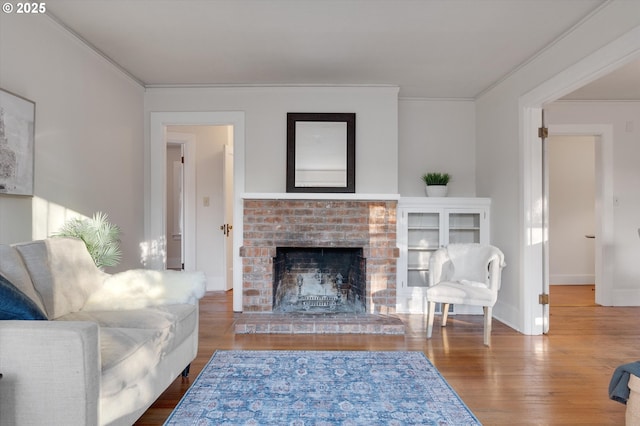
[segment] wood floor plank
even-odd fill
[[[450,316],[451,323],[445,328],[440,327],[437,319],[432,339],[426,340],[424,317],[417,315],[401,315],[407,327],[405,336],[353,335],[237,335],[233,333],[232,292],[207,294],[200,302],[200,324],[199,353],[192,364],[190,380],[185,383],[179,377],[139,420],[136,425],[161,425],[215,351],[235,349],[256,350],[415,350],[424,352],[445,378],[484,425],[623,425],[625,406],[608,398],[607,389],[613,371],[618,365],[640,359],[640,328],[635,325],[640,314],[640,307],[553,306],[554,292],[552,285],[550,334],[541,336],[525,336],[497,321],[493,322],[492,345],[489,349],[482,342],[482,316]],[[571,300],[571,294],[562,294],[561,298]],[[567,288],[554,290],[567,292],[573,291]]]
[[[550,285],[551,304],[556,307],[565,306],[597,306],[595,302],[595,284],[585,284],[581,285]]]

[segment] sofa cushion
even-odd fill
[[[40,308],[28,297],[14,286],[14,285],[0,273],[0,320],[46,320],[47,318]]]
[[[25,266],[19,253],[12,247],[8,245],[0,245],[0,274],[4,275],[13,285],[35,303],[41,311],[46,314],[46,310],[40,296],[37,292],[29,276],[29,273]]]
[[[206,279],[204,272],[184,272],[186,271],[133,269],[108,276],[104,281],[102,287],[93,293],[82,308],[83,311],[95,311],[114,310],[137,309],[154,306],[160,306],[184,303],[196,304],[205,293]]]
[[[49,319],[55,319],[70,312],[79,311],[85,303],[90,294],[97,290],[108,275],[97,268],[84,244],[81,240],[72,238],[50,238],[48,239],[13,245],[21,256],[28,271],[34,286],[40,295],[47,312]]]
[[[147,308],[125,311],[83,311],[68,314],[56,319],[60,321],[91,321],[100,324],[101,363],[102,367],[101,389],[102,395],[112,395],[127,387],[130,383],[134,383],[149,372],[168,353],[183,342],[196,330],[198,317],[196,306],[189,304],[179,304],[152,308]]]

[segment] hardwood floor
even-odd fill
[[[424,317],[416,315],[402,315],[408,329],[404,336],[346,335],[234,335],[232,327],[234,316],[230,293],[209,293],[200,301],[200,343],[198,356],[192,364],[190,382],[184,383],[179,377],[136,424],[161,426],[215,350],[241,349],[248,350],[280,349],[351,350],[422,350],[484,425],[624,425],[625,406],[608,398],[608,385],[613,371],[618,365],[640,359],[640,328],[637,324],[640,307],[554,306],[554,298],[572,300],[570,295],[557,296],[561,289],[551,289],[550,334],[541,336],[525,336],[497,321],[493,321],[492,345],[489,349],[483,345],[482,320],[480,316],[453,316],[447,328],[435,328],[432,340],[425,340]]]
[[[597,306],[595,302],[595,285],[591,284],[586,284],[582,285],[550,285],[550,297],[551,305],[555,307],[572,307]]]

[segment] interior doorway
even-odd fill
[[[549,320],[548,310],[541,301],[541,290],[548,289],[548,281],[544,277],[545,248],[547,231],[543,209],[545,203],[542,185],[543,178],[539,131],[542,124],[542,107],[607,74],[640,57],[640,27],[620,37],[547,80],[519,98],[522,178],[522,230],[524,235],[521,253],[522,269],[520,276],[522,281],[521,305],[523,309],[522,331],[526,334],[536,335],[548,332]],[[603,252],[602,264],[596,264],[596,270],[601,269],[603,277],[602,285],[596,285],[596,302],[606,306],[612,305],[612,300],[606,300],[607,294],[599,294],[599,289],[607,284],[607,278],[613,275],[606,257],[611,254],[610,249]],[[601,224],[601,232],[606,233],[600,240],[604,240],[613,232],[605,218]],[[602,215],[612,214],[613,203],[602,203]],[[602,186],[606,189],[612,190],[611,176],[604,174]],[[604,149],[603,154],[610,157],[612,153]],[[613,139],[610,128],[608,138]],[[604,299],[599,302],[599,296]]]
[[[232,248],[228,241],[232,241],[233,190],[232,165],[228,165],[226,153],[233,150],[232,126],[226,125],[171,125],[166,127],[167,141],[167,163],[171,162],[169,155],[175,155],[175,146],[181,149],[187,145],[195,154],[172,161],[172,165],[167,167],[167,194],[172,190],[172,200],[167,196],[166,222],[167,226],[167,268],[171,267],[169,262],[175,262],[175,252],[179,250],[180,242],[184,242],[184,246],[194,246],[193,250],[185,251],[183,255],[184,270],[198,270],[204,272],[207,278],[207,291],[223,291],[229,289],[227,275],[234,273],[232,268],[226,264],[226,259],[232,256]],[[180,174],[183,168],[193,173],[194,178],[187,181],[180,187]],[[183,205],[185,222],[195,224],[181,232],[180,223]],[[185,193],[186,202],[182,205],[181,192]]]
[[[147,155],[147,163],[145,213],[145,240],[142,244],[143,263],[149,269],[166,269],[166,240],[167,236],[166,219],[166,145],[167,127],[172,126],[231,126],[230,136],[234,148],[233,165],[233,226],[237,229],[243,229],[242,204],[242,195],[244,191],[244,112],[150,112],[149,141]],[[239,255],[242,238],[232,238],[233,252],[233,288],[234,310],[242,311],[242,276],[241,259]],[[185,221],[184,229],[185,236],[191,234],[196,235],[195,220],[190,224]],[[201,196],[198,200],[193,201],[192,205],[203,204],[206,200]],[[185,204],[189,205],[187,189],[189,185],[185,183]],[[215,233],[221,233],[218,227]]]
[[[168,136],[167,143],[167,166],[166,170],[167,176],[167,205],[166,209],[167,215],[167,229],[166,233],[167,237],[167,269],[176,270],[182,270],[185,268],[184,261],[184,250],[183,246],[184,238],[183,226],[184,222],[184,207],[185,207],[183,190],[184,184],[183,167],[184,163],[183,150],[183,144],[174,142]]]
[[[606,124],[550,124],[549,129],[550,139],[571,141],[575,144],[587,144],[588,148],[583,145],[583,150],[592,152],[583,152],[584,162],[593,162],[592,170],[582,170],[582,178],[592,180],[593,184],[587,189],[581,189],[589,193],[593,191],[593,196],[585,195],[589,200],[583,200],[581,209],[574,208],[573,215],[586,215],[583,219],[571,221],[581,230],[576,229],[573,233],[574,243],[581,245],[583,266],[574,266],[574,270],[582,268],[583,272],[564,277],[562,282],[555,280],[555,284],[572,284],[589,279],[591,267],[586,266],[589,262],[588,255],[593,254],[593,281],[594,303],[603,306],[613,306],[613,252],[606,242],[613,241],[614,204],[613,181],[613,126]],[[550,241],[553,237],[551,224],[545,224]],[[565,155],[567,161],[572,162],[576,152]],[[569,189],[575,193],[579,190],[574,187],[578,184],[574,182]],[[548,283],[555,279],[550,272],[546,278]],[[557,121],[552,113],[547,114],[552,122]],[[563,250],[577,250],[568,244]],[[573,165],[567,163],[567,167],[573,168]],[[588,164],[584,168],[592,168]],[[550,209],[554,208],[551,201]],[[588,229],[592,225],[592,232]],[[575,145],[576,149],[581,145]]]
[[[195,209],[195,193],[193,189],[196,183],[195,160],[196,139],[194,134],[165,130],[166,166],[165,170],[166,194],[165,203],[166,249],[166,269],[193,271],[196,269],[196,241],[194,237],[196,222]]]
[[[550,135],[546,141],[548,158],[546,164],[548,168],[549,238],[549,266],[550,302],[551,306],[595,306],[596,212],[596,177],[597,135]]]

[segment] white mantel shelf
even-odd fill
[[[278,200],[282,199],[287,200],[366,200],[373,201],[400,200],[400,194],[383,194],[361,193],[244,193],[242,196],[243,199],[259,199]]]

